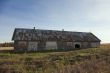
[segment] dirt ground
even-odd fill
[[[0,50],[13,50],[15,48],[13,47],[0,47]]]

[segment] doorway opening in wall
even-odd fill
[[[75,44],[75,48],[81,48],[80,44]]]

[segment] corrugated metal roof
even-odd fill
[[[95,41],[100,42],[100,39],[99,39],[93,34],[89,32],[79,32],[65,31],[52,30],[48,30],[34,29],[30,29],[20,28],[16,28],[13,34],[12,40],[27,40],[27,41],[31,40],[35,41],[38,40],[47,41],[45,40],[52,41],[80,41],[91,42],[89,41],[97,42]]]

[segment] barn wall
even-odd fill
[[[73,49],[74,47],[74,42],[67,42],[67,49]]]
[[[62,41],[58,42],[58,49],[75,49],[76,48],[75,46],[77,43],[80,47],[81,48],[86,48],[90,47],[90,46],[89,42],[60,42]]]
[[[14,50],[17,50],[17,41],[14,41]]]
[[[75,43],[73,42],[67,42],[67,46],[75,46],[73,44]]]
[[[28,51],[37,51],[38,49],[38,42],[34,41],[30,41],[29,43],[28,41]]]
[[[47,41],[46,44],[46,50],[57,49],[57,42],[56,41],[50,42],[52,41]]]
[[[14,50],[23,51],[27,50],[27,45],[28,45],[26,41],[14,41]]]
[[[82,48],[86,48],[90,47],[90,46],[89,42],[82,42]]]
[[[57,44],[58,49],[60,50],[67,49],[67,42],[63,41],[58,41]]]
[[[31,51],[37,51],[41,50],[39,51],[44,50],[57,49],[75,49],[75,44],[79,44],[80,46],[80,48],[92,48],[99,47],[100,46],[100,42],[71,42],[57,41],[14,41],[14,49],[20,51],[26,51],[24,50]]]
[[[96,48],[100,46],[100,42],[91,42],[90,45],[91,43],[91,48]]]
[[[46,41],[38,41],[38,51],[40,51],[45,50],[46,46]]]

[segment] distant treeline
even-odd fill
[[[4,43],[0,43],[0,47],[13,47],[14,45],[14,43],[12,42],[6,42]]]

